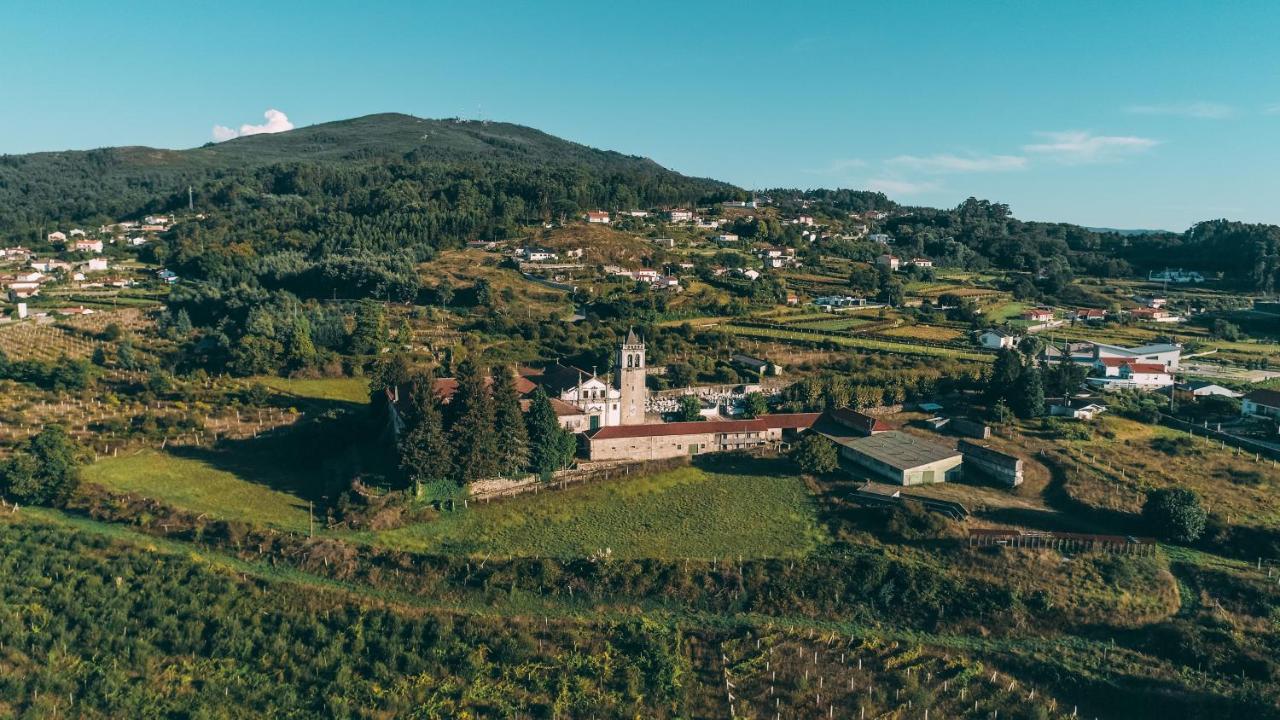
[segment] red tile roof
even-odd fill
[[[1103,365],[1107,367],[1121,367],[1128,366],[1132,372],[1151,373],[1164,373],[1168,371],[1163,364],[1157,363],[1150,363],[1136,362],[1128,358],[1104,357],[1097,360]]]
[[[436,378],[434,382],[434,387],[442,402],[449,403],[459,387],[456,378]],[[538,386],[526,377],[519,376],[515,378],[516,391],[520,395],[524,395],[534,390]],[[492,379],[486,378],[486,385],[492,385]]]

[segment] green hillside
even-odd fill
[[[484,177],[518,168],[571,173],[579,185],[624,184],[634,190],[612,199],[651,203],[692,201],[707,195],[732,191],[732,186],[710,180],[687,178],[644,158],[590,148],[530,128],[507,123],[423,119],[395,112],[309,126],[282,133],[250,136],[186,150],[127,147],[0,156],[0,206],[7,210],[0,218],[0,232],[30,240],[43,228],[65,223],[90,223],[185,207],[187,185],[195,186],[201,210],[223,207],[242,196],[224,192],[229,182],[252,192],[256,185],[273,194],[298,194],[278,181],[283,173],[325,175],[337,169],[377,171],[368,181],[388,180],[387,168],[447,168]]]

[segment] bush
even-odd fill
[[[809,433],[791,453],[791,458],[803,472],[818,475],[834,471],[838,466],[838,452],[835,444],[825,437],[816,433]]]
[[[1200,502],[1199,496],[1187,488],[1169,488],[1155,490],[1148,493],[1142,512],[1143,517],[1152,531],[1160,537],[1179,543],[1191,543],[1198,539],[1205,530],[1207,514]]]

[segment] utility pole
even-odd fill
[[[309,520],[309,537],[314,537],[314,515],[313,510],[314,502],[310,500],[308,504]]]
[[[193,188],[189,184],[188,191],[189,211],[193,212],[194,208],[193,199]]]

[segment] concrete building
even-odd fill
[[[1023,461],[1018,457],[997,451],[991,445],[971,442],[963,439],[958,442],[958,449],[963,457],[963,464],[967,473],[970,468],[987,475],[1011,487],[1019,486],[1024,481]]]
[[[957,451],[944,445],[903,432],[894,430],[863,437],[831,437],[839,446],[842,457],[888,481],[905,486],[957,480],[961,475],[962,455]]]

